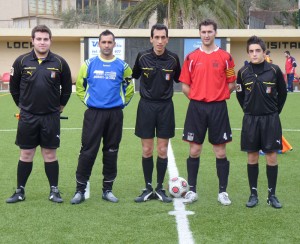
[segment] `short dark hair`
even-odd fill
[[[163,24],[158,23],[154,25],[153,25],[151,29],[151,38],[153,38],[154,34],[154,30],[165,30],[166,34],[166,37],[168,37],[168,30],[167,26],[166,26]]]
[[[266,53],[266,55],[270,55],[271,51],[270,53],[270,50],[267,50]]]
[[[217,31],[217,24],[214,20],[208,19],[203,20],[202,22],[200,22],[199,26],[199,30],[201,30],[201,26],[204,26],[213,25],[214,30]]]
[[[290,52],[288,51],[283,52],[290,56]]]
[[[48,33],[51,40],[52,36],[52,34],[50,29],[45,25],[38,25],[32,29],[31,36],[33,40],[35,37],[35,33],[37,32]]]
[[[99,41],[100,41],[102,36],[106,36],[111,35],[113,36],[113,41],[115,41],[115,36],[110,30],[106,30],[104,31],[101,33],[100,33],[99,37]]]
[[[247,41],[247,54],[249,51],[249,46],[253,44],[257,44],[260,45],[260,46],[264,52],[266,50],[266,46],[264,41],[260,38],[254,35],[255,36],[251,36]]]

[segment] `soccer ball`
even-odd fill
[[[184,178],[180,177],[175,177],[169,180],[169,192],[173,197],[177,198],[184,197],[184,196],[189,189],[189,187],[188,183]]]

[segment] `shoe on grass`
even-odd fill
[[[192,191],[189,191],[185,194],[183,202],[185,204],[190,204],[198,200],[198,194]]]
[[[85,201],[85,197],[83,193],[79,192],[76,192],[70,202],[72,204],[79,204]]]
[[[231,202],[228,196],[228,193],[226,192],[222,192],[218,194],[218,201],[223,205],[227,206],[231,204]]]
[[[12,196],[6,200],[6,203],[14,203],[18,202],[26,200],[25,199],[25,193],[24,189],[18,188],[17,188]]]
[[[50,189],[49,200],[56,203],[62,203],[63,201],[63,200],[60,195],[60,192],[58,188],[59,187],[53,186],[52,185]]]
[[[102,199],[103,199],[110,202],[116,203],[118,202],[118,198],[117,198],[113,195],[112,191],[108,190],[106,191],[102,194]]]
[[[168,203],[172,202],[172,198],[167,196],[165,192],[165,190],[161,189],[156,189],[155,192],[155,198],[163,202]]]
[[[255,207],[258,203],[258,196],[257,196],[253,194],[251,194],[247,203],[246,202],[246,207],[251,208]]]
[[[274,208],[278,208],[276,209],[282,208],[282,206],[278,199],[275,195],[271,195],[267,200],[267,204],[268,204]]]
[[[147,201],[153,199],[153,190],[149,189],[147,189],[147,188],[143,190],[141,195],[135,198],[134,201],[138,203]]]

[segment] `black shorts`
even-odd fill
[[[210,143],[214,145],[223,144],[232,141],[232,134],[228,114],[227,106],[226,101],[214,102],[207,103],[199,101],[191,100],[189,104],[187,112],[184,126],[184,130],[182,139],[189,142],[193,142],[199,144],[203,144],[206,134],[208,128],[208,139]]]
[[[241,136],[241,150],[248,152],[255,152],[261,150],[264,152],[270,152],[277,151],[282,149],[282,130],[280,120],[278,113],[273,114],[260,116],[244,115]]]
[[[53,149],[57,149],[60,145],[60,112],[43,115],[35,115],[21,110],[20,114],[20,118],[18,123],[18,127],[16,139],[16,144],[22,149],[31,149],[36,148],[39,144],[42,148]]]
[[[121,108],[103,109],[92,108],[88,108],[84,113],[84,117],[82,135],[82,146],[81,153],[84,153],[87,157],[92,158],[96,158],[100,145],[102,138],[103,140],[103,151],[118,151],[122,136],[123,120],[123,112]]]
[[[167,139],[171,138],[175,136],[175,121],[174,108],[173,101],[171,100],[160,102],[155,102],[146,100],[141,98],[138,105],[135,130],[135,135],[143,139],[150,139],[156,137],[160,138]]]

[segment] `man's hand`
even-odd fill
[[[233,83],[228,83],[228,87],[231,94],[235,89],[236,91],[236,82],[231,82]]]
[[[188,97],[190,90],[190,86],[184,83],[182,83],[182,91],[187,98],[189,98],[189,95]]]
[[[60,108],[60,113],[62,113],[64,108],[65,107],[61,105]]]

